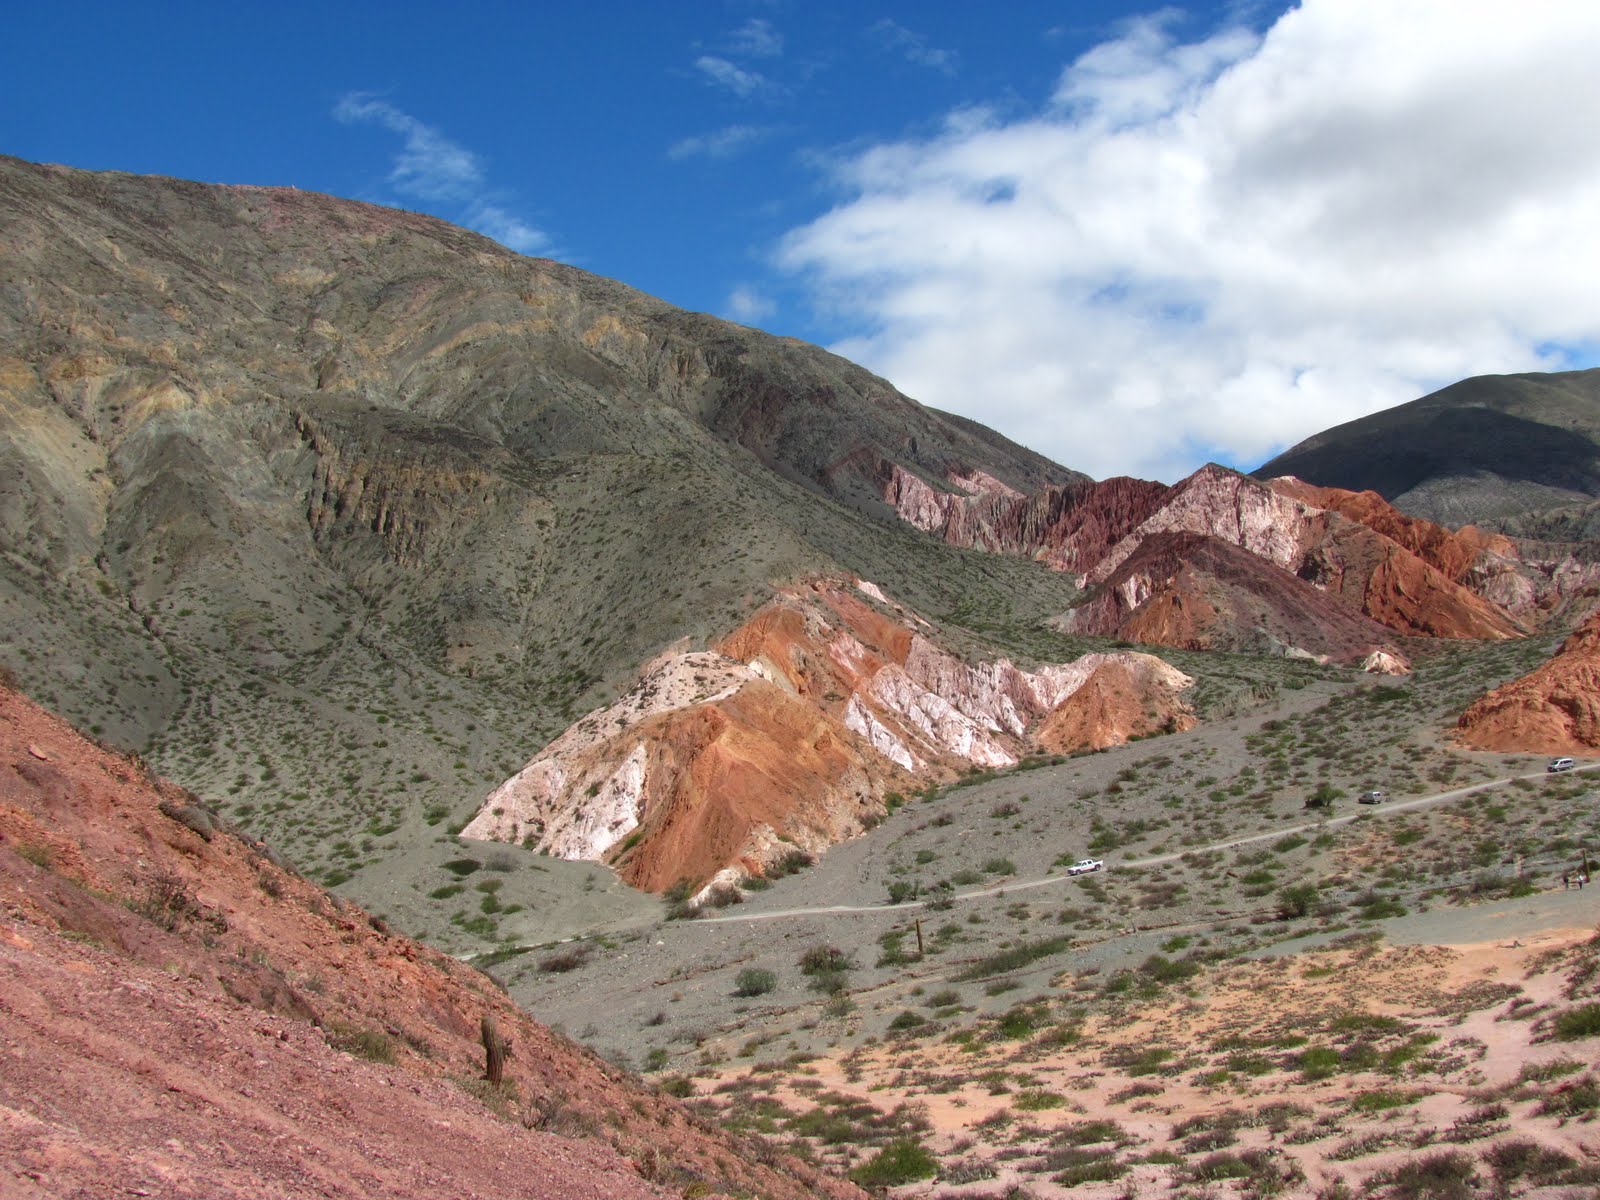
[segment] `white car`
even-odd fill
[[[1567,757],[1560,757],[1549,763],[1547,767],[1547,772],[1554,773],[1569,771],[1574,769],[1575,765],[1574,759]]]
[[[1084,859],[1078,861],[1068,868],[1068,875],[1073,876],[1102,870],[1104,864],[1102,860],[1094,859]]]

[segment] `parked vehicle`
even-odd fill
[[[1068,868],[1068,875],[1073,876],[1101,870],[1104,865],[1102,860],[1094,859],[1084,859],[1078,861]]]
[[[1358,799],[1358,803],[1363,804],[1374,805],[1382,803],[1386,798],[1385,792],[1374,789],[1363,792]]]
[[[1573,758],[1569,757],[1561,757],[1555,759],[1548,764],[1547,768],[1547,772],[1552,773],[1563,772],[1572,770],[1575,766],[1575,762]]]

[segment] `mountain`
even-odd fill
[[[1458,739],[1468,747],[1506,752],[1561,754],[1592,754],[1600,749],[1600,614],[1594,614],[1572,633],[1552,658],[1528,674],[1490,691],[1464,711],[1458,721]]]
[[[566,265],[528,258],[432,218],[283,188],[229,187],[0,161],[0,593],[8,616],[0,656],[31,691],[113,744],[139,752],[328,879],[375,899],[377,864],[433,841],[579,715],[617,700],[644,664],[680,638],[704,645],[748,621],[784,582],[824,575],[871,577],[936,623],[971,609],[1027,629],[1073,596],[1072,581],[1030,564],[958,553],[899,523],[881,497],[896,473],[932,480],[980,475],[1022,492],[1083,479],[975,424],[921,407],[875,376],[818,348],[682,310]]]
[[[5,1195],[18,1199],[147,1194],[190,1200],[271,1196],[411,1200],[440,1195],[634,1200],[724,1193],[789,1198],[863,1196],[854,1186],[716,1130],[663,1095],[532,1020],[490,978],[406,937],[286,869],[276,851],[244,834],[136,759],[101,749],[6,686],[0,686],[0,1004],[7,1016],[0,1052],[5,1097],[0,1139]],[[511,1049],[500,1083],[486,1081],[483,1022],[492,1021]]]
[[[1495,525],[1600,498],[1600,369],[1567,372],[1480,376],[1458,382],[1414,401],[1334,427],[1301,442],[1254,471],[1262,480],[1290,474],[1314,484],[1356,491],[1374,491],[1406,513],[1446,525],[1478,524]]]

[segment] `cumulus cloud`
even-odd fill
[[[736,124],[711,132],[682,139],[668,148],[668,157],[674,160],[681,160],[695,157],[722,159],[733,157],[764,139],[771,131],[764,127]]]
[[[933,47],[925,36],[914,32],[891,19],[885,18],[872,25],[868,32],[887,49],[899,55],[912,64],[953,74],[957,66],[958,56],[954,51]]]
[[[435,205],[451,206],[449,217],[523,254],[550,248],[550,238],[511,211],[503,194],[489,186],[481,159],[476,154],[396,106],[369,93],[354,92],[341,97],[333,111],[334,118],[345,124],[373,123],[404,139],[386,181],[397,193]]]
[[[727,90],[742,99],[772,90],[772,82],[758,72],[745,69],[720,56],[703,55],[695,60],[695,67],[711,83]]]
[[[1094,473],[1176,478],[1210,457],[1249,467],[1297,439],[1474,373],[1565,367],[1562,348],[1600,343],[1600,148],[1591,123],[1600,106],[1600,5],[1550,0],[1514,7],[1493,0],[1304,0],[1262,34],[1234,27],[1181,43],[1160,16],[1136,22],[1066,66],[1053,93],[1021,117],[973,107],[951,115],[935,136],[868,147],[833,165],[843,202],[785,239],[779,260],[811,284],[817,301],[866,331],[835,346],[926,402],[981,419],[1064,463]]]

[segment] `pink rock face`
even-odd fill
[[[1098,655],[1029,672],[1006,660],[970,664],[925,636],[927,622],[874,588],[821,579],[785,590],[713,650],[665,655],[649,664],[628,696],[576,723],[488,797],[464,836],[523,841],[558,857],[608,860],[635,885],[660,890],[686,877],[699,883],[731,870],[757,872],[796,845],[814,851],[862,831],[881,813],[887,792],[953,776],[971,767],[1003,768],[1047,747],[1038,735],[1103,667],[1115,663],[1123,681],[1113,695],[1098,697],[1095,719],[1057,719],[1048,750],[1091,748],[1192,721],[1178,694],[1193,681],[1157,660],[1140,654]]]

